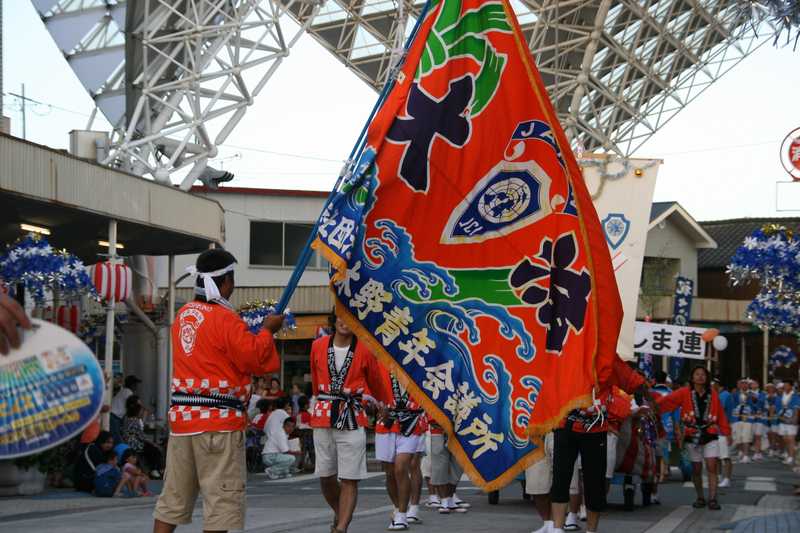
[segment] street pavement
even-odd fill
[[[694,488],[676,479],[660,487],[661,504],[642,508],[639,495],[634,512],[623,512],[621,487],[614,486],[609,498],[610,508],[601,521],[599,531],[613,533],[718,532],[722,529],[743,533],[800,531],[800,499],[791,495],[793,484],[800,482],[799,476],[775,460],[756,464],[735,465],[733,487],[720,490],[721,511],[693,510]],[[23,498],[0,498],[0,530],[4,533],[82,533],[91,532],[137,533],[151,531],[154,498],[120,499],[104,499],[78,495],[72,491],[57,490],[40,496]],[[254,475],[249,479],[247,495],[248,513],[246,531],[260,533],[329,533],[332,516],[319,492],[318,481],[311,476],[302,476],[282,481],[267,481],[265,475]],[[527,533],[541,525],[532,503],[523,499],[520,485],[515,483],[503,490],[498,505],[489,505],[487,496],[468,482],[462,482],[458,494],[473,505],[469,513],[441,515],[431,509],[421,508],[423,524],[412,526],[411,531],[418,533],[464,532],[469,533],[500,531],[511,533]],[[390,518],[391,506],[384,490],[382,473],[362,482],[357,512],[349,533],[374,533],[384,531]],[[202,505],[198,503],[192,524],[177,531],[202,532]]]

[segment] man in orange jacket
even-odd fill
[[[392,394],[381,378],[381,368],[374,355],[370,352],[365,343],[360,342],[344,320],[337,316],[331,316],[331,323],[334,328],[334,334],[316,339],[312,345],[310,361],[312,386],[317,399],[311,411],[311,420],[316,458],[316,473],[319,477],[323,496],[335,514],[330,533],[346,533],[352,518],[357,502],[359,480],[367,477],[366,456],[366,438],[365,427],[369,424],[363,405],[371,398],[380,407],[391,402]]]
[[[267,374],[281,368],[273,337],[282,325],[283,316],[268,316],[259,334],[252,334],[228,301],[234,289],[235,257],[226,251],[213,248],[201,254],[191,272],[197,274],[195,300],[184,305],[179,311],[171,332],[173,355],[172,401],[169,411],[170,435],[166,462],[165,483],[154,512],[154,533],[171,533],[177,525],[190,523],[198,491],[203,493],[204,531],[226,531],[230,529],[244,529],[246,476],[244,434],[247,423],[246,409],[253,375]]]

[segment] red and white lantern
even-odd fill
[[[71,305],[64,305],[57,307],[56,314],[56,321],[57,325],[74,333],[78,332],[80,325],[80,314],[78,305],[73,304]]]
[[[132,289],[132,272],[131,268],[124,264],[119,263],[113,264],[107,261],[95,264],[89,267],[89,275],[92,280],[99,295],[106,301],[120,302],[125,300],[131,295]]]

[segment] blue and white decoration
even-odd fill
[[[770,357],[769,362],[772,369],[788,367],[797,362],[797,354],[787,346],[783,345],[777,348]]]
[[[689,324],[691,316],[691,309],[693,297],[694,282],[690,279],[679,275],[676,280],[676,287],[674,297],[673,323],[677,325],[684,326]],[[680,357],[672,357],[669,361],[669,375],[673,381],[679,378],[683,365],[684,359]]]
[[[623,243],[628,235],[631,225],[630,220],[622,213],[609,213],[601,222],[602,227],[607,241],[609,245],[613,250],[617,250]]]
[[[728,267],[728,274],[732,284],[737,285],[755,282],[760,284],[761,290],[748,307],[748,315],[757,326],[767,328],[778,333],[794,333],[800,331],[800,242],[791,230],[776,224],[769,224],[753,232],[735,252]]]
[[[259,301],[255,302],[249,302],[240,308],[239,313],[251,332],[255,334],[259,332],[263,325],[264,319],[269,315],[276,314],[276,301]],[[288,308],[284,311],[285,316],[283,328],[291,330],[296,329],[296,319]]]
[[[44,306],[48,297],[48,292],[57,291],[59,298],[67,301],[76,299],[85,294],[97,295],[84,265],[80,259],[64,250],[59,251],[52,248],[45,238],[29,234],[13,245],[0,257],[0,279],[12,291],[17,284],[22,284],[28,294],[38,306]]]

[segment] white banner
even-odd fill
[[[700,328],[636,321],[635,328],[634,350],[638,352],[671,357],[680,357],[704,360],[706,343],[702,340],[702,336],[705,332],[706,328]]]
[[[646,240],[649,227],[651,206],[660,160],[640,159],[615,159],[607,163],[603,156],[586,156],[580,161],[584,177],[603,228],[610,251],[623,306],[624,315],[617,350],[622,359],[634,359],[634,329]]]

